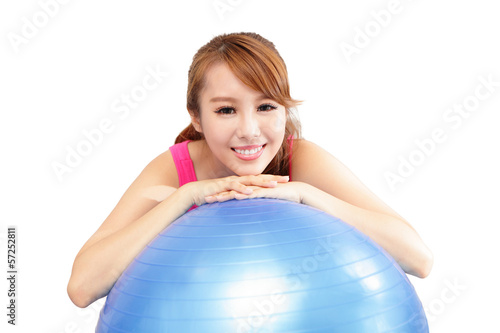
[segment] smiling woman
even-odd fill
[[[173,146],[150,163],[127,190],[115,208],[82,248],[76,257],[68,287],[69,296],[76,305],[83,307],[108,294],[111,288],[129,264],[160,232],[189,210],[206,203],[233,199],[272,198],[302,203],[321,210],[342,220],[369,236],[389,253],[406,272],[421,277],[428,276],[432,263],[432,255],[411,225],[377,197],[356,178],[353,173],[328,152],[300,137],[300,124],[292,113],[299,102],[291,98],[286,67],[281,57],[271,42],[254,33],[234,33],[215,37],[195,54],[188,76],[187,107],[192,123],[179,134]]]
[[[288,175],[289,167],[288,156],[290,152],[286,139],[291,136],[297,138],[301,138],[300,124],[295,114],[295,107],[302,102],[291,97],[287,70],[284,62],[273,43],[255,33],[241,33],[217,36],[199,50],[194,57],[188,75],[187,108],[193,121],[185,130],[180,133],[175,142],[179,143],[186,140],[198,140],[204,138],[203,131],[194,128],[196,122],[202,117],[201,111],[223,110],[227,112],[227,104],[231,105],[232,112],[238,111],[235,103],[239,102],[238,108],[248,107],[248,102],[253,102],[254,110],[265,105],[278,109],[267,121],[267,127],[273,125],[278,131],[284,123],[285,133],[282,137],[281,145],[271,162],[262,173]]]
[[[211,153],[206,156],[205,163],[212,164],[212,168],[220,172],[219,176],[241,175],[257,175],[265,172],[266,167],[275,159],[279,150],[283,148],[286,155],[285,126],[286,112],[285,107],[269,98],[247,86],[233,74],[226,64],[214,64],[207,72],[205,77],[206,83],[198,99],[199,103],[198,112],[190,111],[193,126],[198,133],[202,134],[208,149]],[[221,96],[238,96],[236,97],[219,97]],[[241,163],[242,159],[247,163]]]

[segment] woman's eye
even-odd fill
[[[220,114],[228,115],[233,114],[237,111],[236,110],[234,107],[230,106],[225,106],[216,110],[215,113]],[[262,104],[264,105],[260,105],[257,109],[259,111],[264,111],[262,112],[271,111],[277,109],[277,106],[276,106],[272,104]]]
[[[259,111],[269,111],[277,109],[277,107],[273,105],[269,104],[264,104],[259,107]]]
[[[233,109],[235,108],[228,107],[224,107],[219,109],[215,112],[217,113],[224,114],[233,114],[235,110]]]

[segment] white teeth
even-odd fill
[[[248,155],[254,154],[261,150],[262,150],[263,146],[260,146],[260,147],[249,150],[244,150],[234,149],[237,153],[241,154]]]

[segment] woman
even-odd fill
[[[233,199],[241,200],[258,197],[284,199],[312,206],[335,216],[352,225],[369,236],[391,254],[407,273],[420,277],[428,276],[432,263],[432,255],[410,224],[369,191],[349,170],[330,154],[316,145],[300,137],[300,125],[291,112],[299,102],[290,97],[286,66],[272,43],[252,32],[217,36],[194,55],[188,78],[187,106],[192,122],[178,137],[174,146],[150,162],[125,193],[115,208],[77,254],[68,286],[68,295],[78,307],[85,307],[107,294],[121,274],[133,259],[157,234],[185,212],[202,204]]]

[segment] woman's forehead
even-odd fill
[[[205,85],[202,94],[209,99],[209,102],[232,101],[234,102],[236,99],[240,98],[242,94],[249,95],[256,99],[264,99],[267,97],[263,93],[255,90],[244,84],[230,69],[226,64],[218,64],[211,67],[205,74]]]

